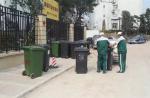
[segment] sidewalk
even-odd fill
[[[24,69],[24,65],[19,65],[15,67],[4,70],[1,70],[0,73],[0,87],[1,89],[0,94],[0,98],[20,98],[31,91],[39,87],[43,84],[45,84],[45,83],[61,74],[70,69],[75,65],[75,61],[72,59],[67,59],[57,58],[59,59],[55,59],[57,60],[57,65],[60,67],[57,69],[51,69],[47,72],[45,73],[44,71],[42,76],[35,79],[31,79],[31,78],[26,76],[22,76],[22,72]]]

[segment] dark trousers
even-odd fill
[[[105,54],[98,54],[98,60],[97,69],[98,71],[103,70],[104,74],[106,72],[107,68],[107,53]]]
[[[108,52],[107,65],[107,70],[112,70],[112,64],[113,60],[112,53],[113,52],[109,51]]]

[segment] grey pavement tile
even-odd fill
[[[2,70],[0,70],[0,73],[8,73],[15,74],[22,73],[22,72],[24,69],[24,65],[22,64],[23,65],[18,65],[14,67]]]
[[[36,79],[31,79],[31,78],[26,76],[22,76],[22,74],[21,73],[17,75],[8,73],[0,73],[0,82],[5,82],[17,84],[24,85],[31,85],[35,83],[36,81]]]
[[[3,95],[4,94],[0,94],[0,98],[12,98],[14,97]]]
[[[0,98],[4,98],[8,96],[10,96],[7,98],[21,98],[19,97],[35,89],[43,84],[59,75],[69,69],[72,68],[72,67],[75,63],[74,59],[62,59],[58,58],[56,59],[57,61],[57,65],[60,67],[56,69],[51,69],[47,72],[43,72],[43,75],[40,77],[33,79],[29,78],[31,77],[26,76],[22,76],[22,72],[24,69],[24,65],[17,65],[16,67],[8,68],[10,69],[1,70],[0,73],[0,88],[2,88],[0,92]]]
[[[27,87],[27,86],[20,85],[12,83],[0,82],[0,86],[1,90],[0,91],[0,95],[4,95],[11,96],[11,97],[15,96],[19,93],[20,93],[28,88]]]

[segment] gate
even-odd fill
[[[68,40],[69,38],[69,24],[58,21],[53,20],[49,19],[45,20],[47,21],[47,25],[46,29],[47,33],[47,40],[48,44],[50,41],[57,40]]]
[[[79,25],[75,24],[74,29],[74,41],[83,40],[84,38],[84,26]]]
[[[27,45],[35,44],[35,32],[34,25],[35,23],[34,18],[31,14],[27,13],[17,10],[0,5],[0,50],[1,52],[5,51],[7,52],[11,50],[20,50],[22,46]]]

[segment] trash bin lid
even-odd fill
[[[52,41],[52,43],[53,43],[56,44],[54,43],[58,44],[61,42],[57,41]]]
[[[45,49],[39,46],[25,46],[24,45],[23,50],[35,51],[34,50],[40,51],[44,51]]]
[[[46,44],[40,44],[39,46],[44,48],[49,49],[49,46]]]
[[[60,43],[70,43],[70,41],[64,40],[60,40]]]
[[[70,42],[70,44],[78,44],[75,40],[74,42]]]
[[[88,52],[88,48],[86,47],[78,47],[74,49],[75,52],[79,51]]]
[[[77,41],[76,42],[76,43],[83,44],[87,44],[87,41],[83,40],[79,40]]]

